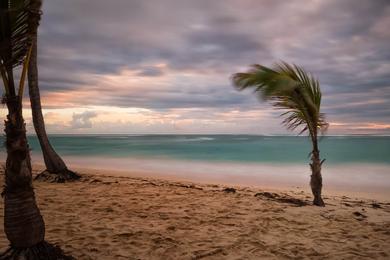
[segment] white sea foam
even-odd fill
[[[127,139],[130,137],[128,136],[114,136],[116,137],[108,136],[99,136],[95,138],[100,139],[108,139],[112,140],[115,139],[113,140],[118,139]]]
[[[182,142],[189,142],[206,141],[211,141],[216,139],[212,137],[198,137],[190,138],[184,137],[186,138],[180,138],[174,139],[171,141]]]

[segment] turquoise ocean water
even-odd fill
[[[52,144],[61,155],[82,157],[87,156],[100,156],[116,158],[137,157],[179,159],[205,161],[269,163],[304,163],[309,161],[308,155],[311,150],[311,144],[308,138],[304,136],[261,136],[239,135],[92,135],[88,136],[66,135],[55,135],[50,137]],[[326,158],[328,164],[363,163],[373,163],[390,164],[390,137],[384,136],[330,136],[320,139],[321,157]],[[29,136],[29,142],[33,154],[40,154],[38,141],[35,136]]]
[[[308,164],[310,160],[308,155],[311,150],[311,144],[308,138],[303,136],[264,136],[242,135],[51,135],[50,139],[57,152],[61,155],[71,169],[88,168],[101,170],[105,173],[115,174],[121,172],[125,174],[154,177],[171,178],[199,182],[233,184],[249,186],[296,188],[309,190],[310,170]],[[320,142],[321,157],[326,159],[322,170],[325,190],[332,190],[344,192],[364,192],[370,198],[390,199],[390,137],[384,136],[328,136],[322,138]],[[28,136],[32,154],[33,163],[44,164],[37,139],[33,136]],[[4,162],[6,153],[3,145],[0,157]]]

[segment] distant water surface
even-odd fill
[[[304,136],[264,136],[242,135],[95,135],[91,136],[71,135],[54,135],[49,138],[53,145],[60,154],[67,156],[100,156],[118,158],[136,157],[181,159],[190,160],[233,162],[274,163],[304,163],[309,161],[308,155],[311,150],[311,144],[308,138]],[[328,164],[363,163],[373,163],[390,164],[390,137],[384,136],[330,136],[320,139],[321,157],[326,158]],[[40,154],[38,141],[35,136],[28,136],[33,154]]]
[[[250,186],[282,187],[308,189],[310,170],[308,166],[310,159],[308,155],[311,150],[311,144],[308,138],[303,136],[263,136],[241,135],[84,135],[51,135],[50,139],[57,152],[65,159],[69,167],[96,168],[112,174],[114,170],[139,174],[143,176],[171,178],[193,181],[235,184]],[[320,143],[321,157],[326,159],[322,172],[324,177],[324,189],[365,193],[372,198],[390,199],[390,137],[382,136],[329,136],[321,139]],[[37,138],[33,136],[28,136],[34,162],[42,165],[43,161]],[[0,158],[5,159],[5,148],[3,147]]]

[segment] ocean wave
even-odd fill
[[[101,136],[94,136],[95,138],[100,139],[128,139],[134,137],[143,137],[147,135],[139,134],[129,134],[127,135],[123,135],[119,136],[115,135]]]
[[[199,139],[197,140],[208,141],[215,140],[215,138],[209,137],[200,137],[196,139]]]
[[[191,142],[206,141],[211,141],[216,139],[212,137],[196,137],[194,138],[184,138],[176,139],[176,141],[181,142]]]
[[[126,136],[114,137],[110,136],[112,137],[99,136],[95,138],[100,139],[127,139],[130,137]]]

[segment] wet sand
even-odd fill
[[[390,201],[375,201],[369,198],[365,199],[325,194],[326,208],[310,206],[311,195],[303,190],[282,191],[239,186],[229,186],[153,178],[122,176],[116,173],[82,169],[78,171],[83,175],[82,181],[62,184],[34,182],[38,202],[46,223],[46,236],[48,241],[60,245],[67,252],[79,259],[390,259]],[[3,202],[0,202],[0,249],[7,248],[7,242],[3,229]],[[2,173],[0,184],[4,183]]]

